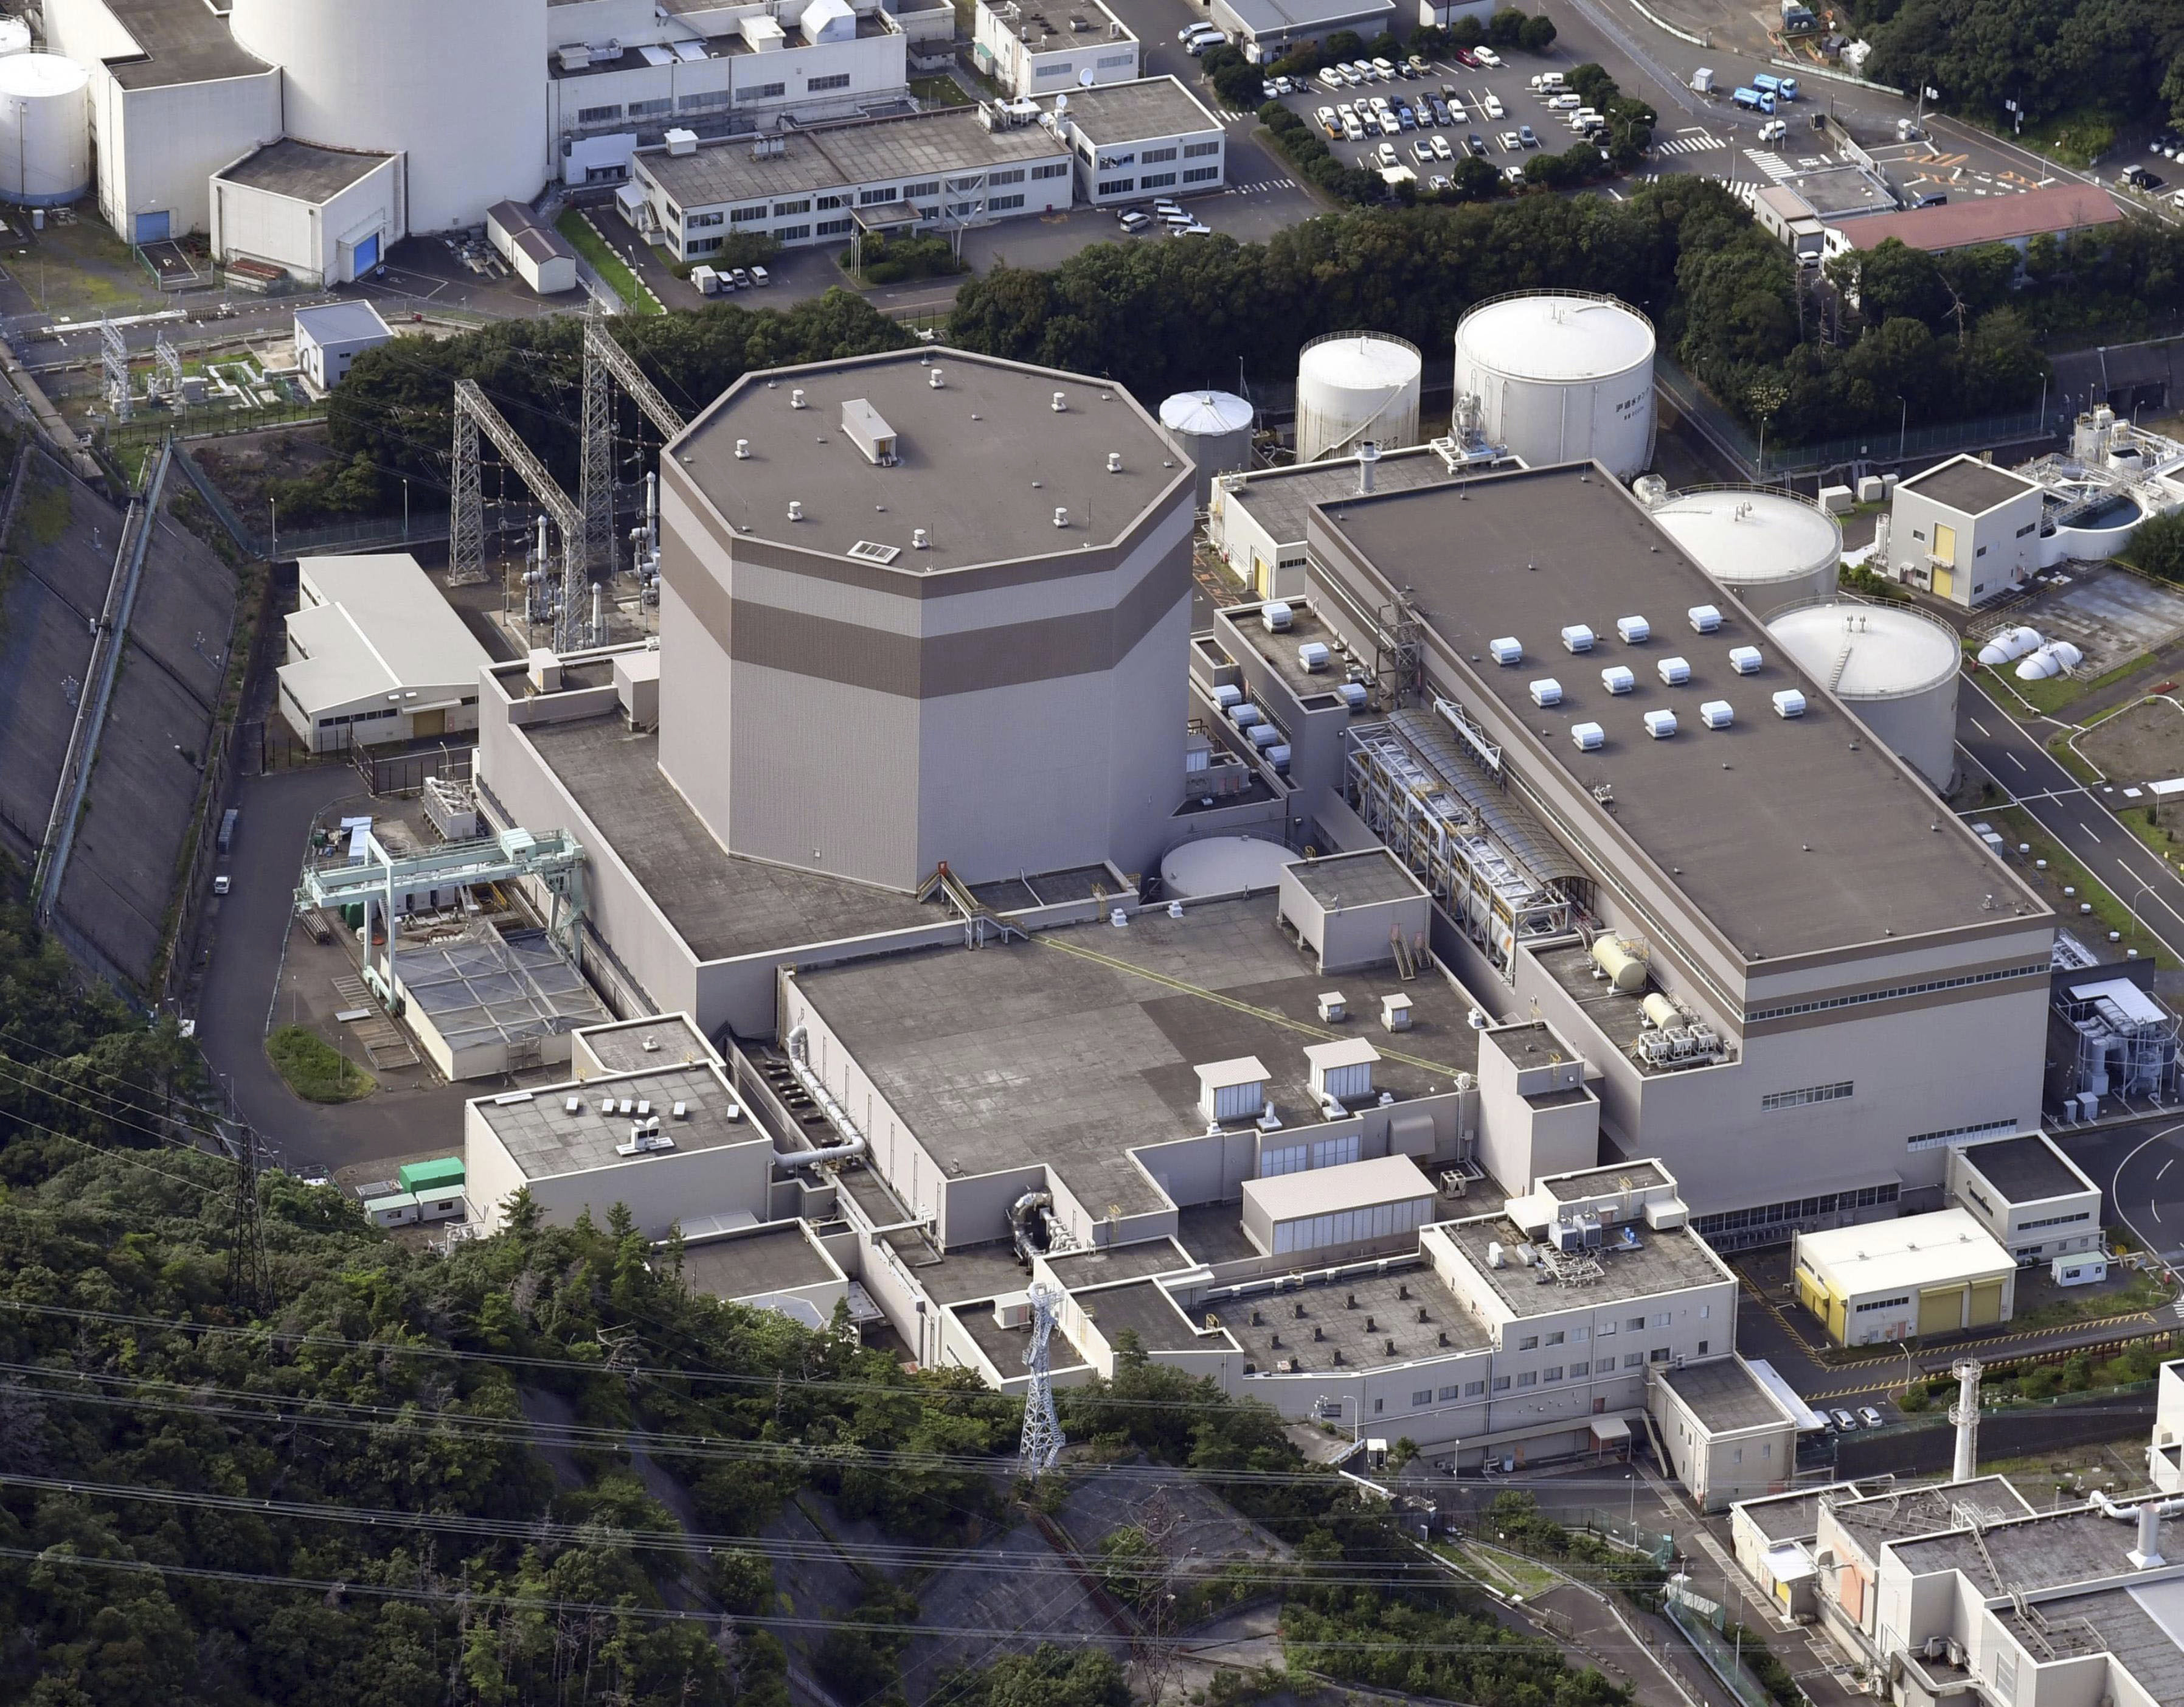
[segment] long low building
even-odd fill
[[[1065,210],[1077,199],[1102,205],[1161,192],[1190,193],[1217,189],[1225,182],[1225,135],[1218,120],[1173,78],[1163,77],[1072,91],[1066,102],[1019,100],[801,128],[777,136],[700,143],[693,139],[639,152],[619,204],[637,228],[683,262],[704,260],[738,232],[767,236],[789,247],[839,243],[865,231],[944,232]]]
[[[482,673],[491,660],[412,556],[403,555],[304,558],[298,566],[301,608],[286,617],[287,660],[278,670],[280,709],[298,738],[315,752],[453,734],[476,729]]]
[[[1944,1335],[2006,1323],[2013,1312],[2016,1262],[1970,1211],[1956,1208],[1885,1222],[1797,1235],[1793,1243],[1793,1267],[1799,1300],[1840,1346],[1858,1346]]]

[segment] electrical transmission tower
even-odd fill
[[[259,1140],[254,1130],[246,1124],[240,1128],[231,1215],[231,1241],[226,1288],[231,1307],[240,1318],[263,1314],[271,1305],[270,1279],[259,1208]]]
[[[103,379],[106,393],[117,421],[126,422],[131,419],[132,405],[128,351],[124,330],[103,316],[101,321]]]
[[[582,449],[578,505],[584,520],[581,557],[586,575],[593,582],[610,579],[618,567],[614,526],[613,392],[604,349],[603,328],[595,329],[599,310],[595,299],[586,317],[582,371]]]
[[[1034,1481],[1054,1466],[1067,1440],[1056,1414],[1051,1384],[1050,1343],[1056,1325],[1057,1294],[1043,1284],[1034,1284],[1028,1294],[1034,1314],[1032,1342],[1022,1360],[1030,1372],[1019,1455],[1020,1468]]]
[[[454,433],[448,583],[451,587],[482,583],[488,578],[484,559],[484,532],[479,439],[476,421],[469,412],[460,408],[455,410]]]

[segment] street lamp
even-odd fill
[[[1899,394],[1900,414],[1899,418],[1899,449],[1898,460],[1900,465],[1904,459],[1908,430],[1908,402],[1904,397]]]

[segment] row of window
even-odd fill
[[[769,217],[769,209],[766,204],[760,204],[732,210],[729,216],[732,224],[746,224],[765,220]]]
[[[807,81],[807,91],[811,92],[821,92],[844,89],[850,86],[851,80],[850,74],[835,74],[810,78]]]
[[[785,84],[777,82],[738,87],[735,92],[735,102],[739,104],[766,99],[778,98],[785,94]]]
[[[1896,1202],[1901,1188],[1896,1182],[1839,1193],[1824,1193],[1805,1198],[1700,1217],[1693,1225],[1701,1236],[1712,1240],[1716,1235],[1748,1228],[1758,1229],[1809,1219],[1848,1209]]]
[[[1218,153],[1222,148],[1222,143],[1218,140],[1187,143],[1182,150],[1185,159],[1201,158]]]
[[[1050,162],[1035,165],[1031,170],[1030,176],[1035,181],[1054,179],[1067,176],[1069,169],[1067,162]]]
[[[671,114],[676,109],[673,97],[630,102],[627,109],[627,116],[632,120]]]
[[[1772,1111],[1850,1098],[1854,1093],[1854,1081],[1840,1081],[1836,1083],[1764,1094],[1761,1100],[1762,1111]]]
[[[686,259],[705,256],[717,253],[722,247],[724,240],[721,236],[686,241],[683,252]]]
[[[1162,148],[1148,148],[1142,152],[1141,164],[1152,165],[1174,160],[1177,157],[1178,150],[1174,145]]]
[[[1189,183],[1210,181],[1218,178],[1220,170],[1217,166],[1186,169],[1183,173],[1183,182]]]
[[[1149,173],[1143,175],[1139,181],[1141,188],[1148,190],[1172,187],[1177,182],[1177,174],[1171,171],[1162,173]]]
[[[2023,1223],[2016,1229],[2016,1232],[2022,1233],[2045,1228],[2086,1222],[2092,1219],[2091,1211],[2081,1211],[2075,1213],[2044,1218]]]
[[[988,174],[987,181],[989,187],[1017,184],[1023,182],[1027,176],[1026,169],[1019,167],[994,170]]]
[[[814,236],[820,237],[848,235],[854,227],[854,220],[846,217],[838,219],[817,221],[814,228]]]
[[[989,199],[988,207],[990,212],[1009,211],[1022,208],[1026,204],[1026,197],[1022,192],[1013,194],[993,197]]]
[[[1099,181],[1096,185],[1096,193],[1101,197],[1133,192],[1137,187],[1135,178],[1132,177]]]
[[[1907,1141],[1907,1148],[1913,1150],[1929,1148],[1963,1135],[1990,1133],[2005,1130],[2014,1131],[2020,1123],[2013,1118],[2003,1118],[1931,1131],[1914,1135]]]
[[[717,227],[722,225],[727,216],[720,209],[706,213],[689,215],[684,222],[686,229],[691,230]]]
[[[1853,1314],[1865,1314],[1880,1310],[1900,1308],[1908,1306],[1911,1301],[1909,1294],[1897,1297],[1868,1301],[1856,1304]]]
[[[316,719],[318,728],[327,728],[348,726],[353,724],[396,718],[401,714],[398,709],[379,709],[349,714],[344,714]]]
[[[1747,1024],[1814,1012],[1899,999],[1928,993],[2049,972],[2048,963],[2042,962],[1953,978],[1902,985],[1873,991],[1753,1010],[1747,1013]]]
[[[1302,1143],[1262,1151],[1259,1177],[1268,1178],[1353,1163],[1360,1159],[1362,1134],[1354,1132],[1309,1144]]]
[[[1380,1205],[1278,1223],[1273,1229],[1274,1253],[1279,1254],[1385,1239],[1418,1228],[1431,1219],[1433,1202],[1423,1198],[1410,1202]]]

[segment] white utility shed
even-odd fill
[[[476,729],[480,671],[490,661],[485,650],[411,555],[394,555],[307,558],[299,561],[300,609],[287,616],[287,660],[278,670],[281,711],[298,735],[315,751],[336,751],[353,745],[434,738]]]

